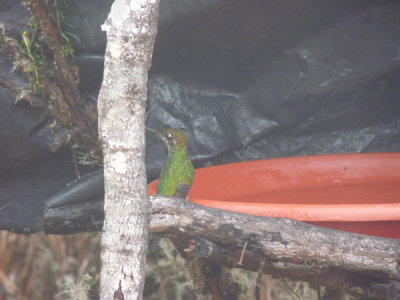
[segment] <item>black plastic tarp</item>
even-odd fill
[[[147,126],[154,129],[172,127],[183,128],[188,137],[190,154],[197,167],[266,158],[334,153],[391,152],[400,150],[400,5],[399,1],[333,0],[273,0],[236,1],[162,0],[160,6],[160,21],[148,86],[148,112]],[[37,110],[24,103],[15,104],[13,96],[6,89],[0,88],[0,228],[21,232],[34,232],[42,229],[43,201],[64,188],[75,179],[70,150],[66,149],[58,153],[50,153],[51,135],[50,120],[43,120]],[[81,68],[82,92],[96,97],[102,80],[103,57],[106,40],[100,26],[107,16],[112,1],[68,1],[80,14],[70,14],[70,22],[78,26],[77,32],[83,42],[76,45],[76,58]],[[0,0],[0,20],[10,32],[18,34],[30,16],[19,0]],[[149,133],[146,158],[149,179],[156,178],[165,156],[165,149],[155,137]],[[13,71],[8,58],[0,55],[0,74],[18,83],[26,83],[23,74]],[[5,210],[1,208],[11,203]]]

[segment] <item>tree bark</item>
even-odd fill
[[[284,218],[267,218],[231,212],[197,205],[180,199],[158,196],[152,196],[150,230],[154,234],[171,238],[179,248],[181,253],[189,257],[203,258],[228,267],[240,268],[270,274],[276,277],[307,281],[334,289],[342,289],[354,295],[371,299],[400,299],[400,240],[387,239],[327,229]],[[79,231],[78,225],[84,220],[91,220],[92,226],[80,227],[86,229],[97,230],[101,221],[101,203],[100,202],[87,203],[84,211],[80,209],[81,204],[77,204],[69,208],[69,219],[65,215],[67,208],[47,209],[45,213],[45,227],[47,233],[69,233]]]
[[[144,127],[147,92],[147,80],[157,28],[158,12],[158,0],[116,0],[113,4],[108,18],[102,28],[107,33],[107,44],[105,57],[104,76],[98,103],[99,125],[99,135],[101,139],[104,157],[105,199],[104,205],[105,217],[102,239],[102,262],[100,299],[141,299],[144,285],[145,257],[147,249],[149,214],[150,205],[147,193],[145,161],[145,138]]]
[[[400,283],[400,240],[387,239],[327,229],[284,218],[268,218],[236,213],[205,207],[177,199],[156,196],[152,198],[152,205],[150,229],[152,233],[173,239],[178,248],[185,248],[190,256],[206,258],[214,262],[233,268],[242,268],[270,274],[276,277],[307,281],[336,289],[342,289],[354,295],[371,299],[400,299],[399,289]]]

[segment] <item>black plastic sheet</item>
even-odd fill
[[[149,81],[147,126],[153,129],[175,127],[184,129],[188,137],[190,154],[197,167],[216,164],[287,156],[363,152],[391,152],[400,150],[400,4],[396,1],[332,0],[260,1],[178,1],[161,1],[159,33],[157,37]],[[23,104],[14,105],[13,96],[0,87],[0,159],[1,177],[0,208],[12,201],[13,205],[0,211],[0,228],[23,232],[40,230],[44,201],[61,190],[74,179],[69,150],[55,155],[50,153],[51,133],[45,120],[41,120],[38,110]],[[105,36],[100,27],[107,15],[112,1],[70,1],[70,5],[79,11],[79,15],[69,15],[71,22],[80,28],[76,31],[83,43],[76,45],[76,57],[81,69],[82,92],[96,97],[101,84]],[[0,9],[0,21],[16,35],[30,16],[18,1],[3,0]],[[156,178],[165,156],[166,151],[160,141],[149,133],[148,137],[146,159],[149,179]],[[1,75],[11,78],[15,82],[24,83],[23,74],[11,72],[11,65],[4,55],[0,57]],[[51,176],[54,171],[65,171],[65,176]],[[39,159],[46,168],[36,169]]]

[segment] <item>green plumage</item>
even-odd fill
[[[157,194],[185,198],[192,184],[194,176],[194,168],[187,154],[187,144],[185,135],[182,131],[175,129],[167,129],[157,133],[157,135],[164,143],[167,147],[168,151],[168,156],[160,174],[157,187]]]

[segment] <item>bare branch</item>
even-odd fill
[[[384,299],[394,294],[400,282],[399,262],[400,254],[400,241],[338,231],[317,227],[298,221],[281,218],[267,218],[230,212],[202,206],[179,199],[158,196],[154,196],[150,198],[152,203],[150,229],[153,234],[171,238],[182,251],[194,244],[191,255],[204,258],[228,267],[259,271],[260,262],[264,262],[263,272],[277,277],[308,281],[334,288],[341,288],[352,294],[377,299]],[[46,222],[45,226],[48,233],[61,233],[62,226],[57,228],[57,232],[47,223],[60,224],[62,219],[61,213],[62,209],[52,209],[45,212]],[[243,244],[248,241],[241,267],[237,264],[243,251]],[[101,210],[101,203],[95,204],[97,211]],[[69,219],[69,224],[74,223],[73,219]],[[101,220],[97,219],[97,228]],[[91,213],[92,221],[95,214]]]
[[[5,88],[11,92],[12,94],[16,95],[20,93],[21,92],[21,88],[14,84],[13,82],[2,76],[0,76],[0,86],[4,87]]]

